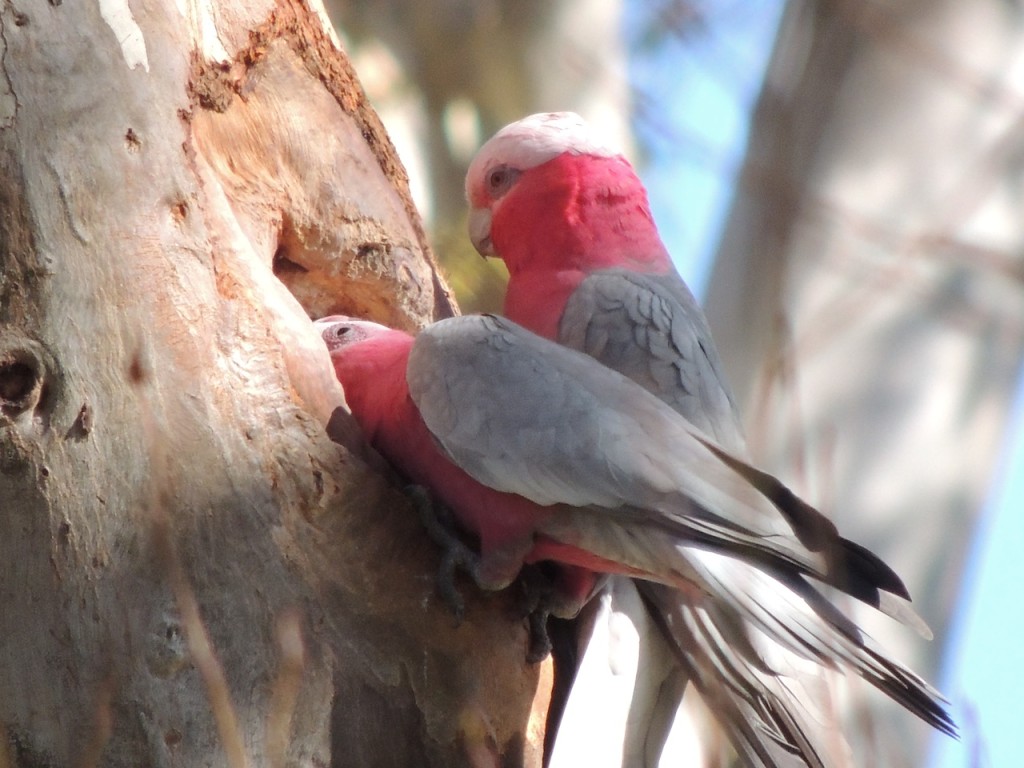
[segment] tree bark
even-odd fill
[[[0,765],[539,765],[550,667],[525,664],[526,629],[507,596],[478,597],[467,585],[467,619],[459,628],[433,590],[438,558],[396,482],[362,443],[310,318],[342,311],[411,329],[455,310],[426,245],[403,172],[319,6],[296,1],[51,3],[5,4],[0,19],[0,561]]]

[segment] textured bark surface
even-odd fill
[[[548,668],[525,665],[526,631],[508,597],[479,598],[468,588],[467,620],[458,628],[433,591],[437,556],[397,485],[365,449],[347,414],[328,357],[308,318],[341,310],[411,329],[454,310],[428,250],[394,152],[320,12],[300,2],[135,3],[5,5],[0,13],[0,565],[0,764],[20,765],[538,765]]]

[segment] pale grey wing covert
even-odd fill
[[[898,610],[880,596],[880,590],[902,598],[907,592],[895,573],[871,553],[839,537],[833,524],[771,477],[730,456],[675,411],[631,381],[582,354],[537,337],[504,318],[479,316],[446,319],[423,331],[412,348],[407,373],[410,392],[430,432],[455,463],[481,483],[501,491],[517,493],[541,505],[563,504],[575,509],[560,515],[604,547],[608,558],[643,568],[657,565],[646,560],[654,551],[661,560],[670,538],[743,555],[768,567],[805,573],[881,609]]]
[[[560,320],[558,342],[588,355],[631,379],[666,403],[723,447],[741,457],[746,453],[742,426],[703,312],[683,280],[674,272],[663,275],[648,275],[623,269],[609,269],[589,274],[570,297]]]
[[[805,581],[801,574],[810,575],[885,609],[886,600],[913,615],[896,596],[906,592],[894,573],[870,553],[838,537],[832,525],[773,478],[732,457],[671,408],[624,377],[581,354],[546,341],[499,317],[461,317],[439,322],[422,333],[412,348],[407,373],[411,394],[433,436],[454,461],[478,481],[496,489],[522,495],[540,504],[565,505],[544,526],[544,532],[611,560],[634,565],[674,585],[684,578],[724,603],[714,618],[688,630],[699,639],[689,653],[719,662],[733,652],[714,641],[733,612],[796,656],[817,663],[848,662],[865,678],[941,729],[950,727],[933,690],[913,674],[869,649],[857,629]],[[766,744],[785,745],[800,734],[795,723],[782,730],[786,706],[765,709]],[[854,572],[829,573],[827,559],[805,547],[793,527],[811,539],[832,536],[822,552],[849,549],[853,556],[838,559]],[[695,622],[702,606],[687,605],[684,621]],[[757,695],[751,701],[731,702],[732,707],[755,706]]]

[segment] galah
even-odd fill
[[[589,354],[657,395],[728,450],[739,455],[745,451],[741,425],[702,309],[674,267],[653,220],[644,187],[628,160],[605,145],[594,129],[573,113],[539,113],[506,126],[481,147],[467,171],[465,186],[470,209],[470,238],[480,254],[503,259],[510,274],[503,314],[534,333]]]
[[[729,732],[753,765],[822,765],[812,744],[819,738],[799,716],[802,680],[795,675],[791,660],[851,670],[935,727],[950,734],[955,729],[935,690],[876,646],[818,590],[816,584],[829,585],[904,621],[918,621],[907,605],[905,588],[892,570],[867,550],[842,538],[827,519],[770,476],[747,465],[643,387],[589,357],[536,336],[504,318],[472,316],[439,321],[414,337],[370,323],[327,319],[320,326],[350,409],[373,446],[412,482],[427,487],[480,542],[480,561],[473,574],[484,588],[496,589],[511,583],[525,563],[547,561],[585,572],[622,574],[652,583],[665,633],[681,636],[679,647],[690,649],[689,635],[712,628],[722,642],[685,651],[709,699],[718,705],[716,690],[733,691],[720,706],[756,709],[758,718],[732,717]],[[702,607],[685,615],[672,600]]]
[[[579,116],[571,113],[543,113],[510,124],[485,143],[472,162],[466,177],[470,236],[480,254],[504,259],[510,275],[504,310],[507,316],[538,334],[589,355],[653,393],[735,457],[746,458],[746,447],[739,418],[702,310],[675,269],[653,221],[645,189],[629,162],[606,144]],[[667,598],[660,589],[636,582],[649,612],[662,623],[668,610],[676,624],[675,639],[686,644],[674,650],[690,658],[686,666],[707,699],[713,692],[716,700],[707,702],[729,733],[734,746],[752,762],[761,748],[747,743],[750,723],[786,717],[749,709],[757,687],[745,692],[741,686],[714,691],[695,659],[714,659],[723,652],[729,628],[739,620],[729,604]],[[647,676],[647,688],[655,688],[664,670],[640,663],[636,677]],[[622,735],[622,740],[648,738],[640,726],[638,735]],[[609,667],[623,665],[622,657],[609,659]],[[775,697],[784,711],[785,690]],[[633,612],[637,625],[648,619]],[[798,750],[814,753],[809,745]],[[758,676],[748,669],[747,679]]]

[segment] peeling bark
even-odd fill
[[[278,2],[43,4],[0,12],[0,561],[0,755],[16,766],[82,765],[539,765],[550,668],[525,664],[526,629],[507,595],[480,597],[467,587],[467,619],[459,629],[434,594],[437,555],[393,479],[362,443],[310,317],[343,310],[410,329],[455,311],[427,247],[394,151],[321,14],[296,0]]]

